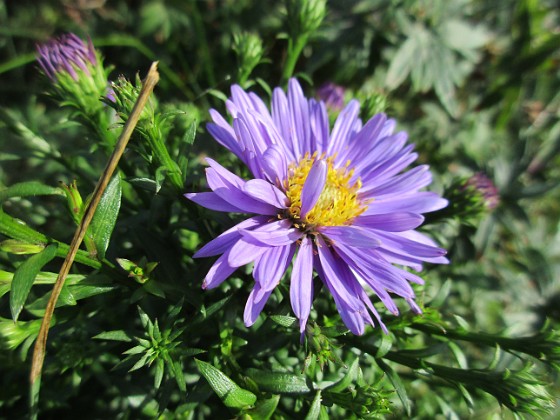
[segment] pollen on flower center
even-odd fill
[[[285,182],[286,194],[290,201],[287,216],[293,221],[295,226],[306,229],[311,229],[317,226],[338,226],[348,224],[367,209],[367,203],[358,198],[358,192],[362,185],[360,179],[350,184],[354,171],[350,168],[350,161],[343,167],[335,168],[333,157],[324,158],[324,156],[319,156],[306,154],[299,162],[290,165],[288,178]],[[327,163],[328,168],[325,186],[313,208],[302,219],[300,215],[302,203],[302,194],[303,186],[316,159],[322,159]]]

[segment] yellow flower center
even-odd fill
[[[296,164],[290,164],[288,178],[285,182],[286,194],[290,201],[287,216],[294,222],[294,226],[303,229],[308,230],[318,226],[338,226],[348,224],[367,209],[367,202],[361,201],[358,197],[358,192],[362,185],[360,178],[351,185],[350,181],[354,173],[354,169],[349,169],[350,161],[343,167],[335,169],[333,157],[325,158],[307,154]],[[316,159],[324,159],[328,167],[326,183],[314,207],[301,219],[302,193],[303,186]]]

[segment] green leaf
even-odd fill
[[[475,405],[474,401],[470,393],[465,387],[464,385],[460,383],[455,383],[458,388],[463,398],[467,404],[470,410],[474,410]]]
[[[116,223],[121,203],[122,190],[120,177],[117,175],[112,178],[102,196],[93,218],[87,233],[92,237],[97,251],[98,258],[103,259],[109,244],[112,232]]]
[[[148,351],[129,369],[129,372],[131,372],[139,369],[146,365],[149,365],[150,361],[149,359],[151,355],[151,354],[148,349]]]
[[[468,369],[468,362],[466,357],[461,348],[457,343],[453,341],[450,341],[447,343],[450,349],[458,363],[459,367],[463,369]]]
[[[192,145],[193,144],[196,136],[197,125],[197,121],[193,121],[188,127],[182,139],[182,142],[187,143],[185,144]]]
[[[387,375],[389,379],[395,388],[396,391],[399,398],[402,403],[406,413],[410,418],[411,412],[411,408],[406,389],[398,373],[391,367],[380,359],[376,360],[379,366]]]
[[[10,296],[10,308],[13,320],[16,321],[24,305],[33,284],[35,278],[43,266],[52,260],[56,256],[57,248],[57,244],[51,244],[41,252],[32,256],[19,266],[15,271],[12,282]]]
[[[419,36],[410,36],[400,47],[397,51],[390,64],[386,77],[385,83],[386,87],[392,90],[395,89],[402,84],[410,73],[414,65],[414,59],[415,51],[419,49]]]
[[[157,194],[161,188],[161,183],[151,179],[143,177],[145,178],[136,178],[127,180],[130,184],[134,186],[145,190],[153,194]]]
[[[155,370],[154,383],[154,388],[158,390],[160,386],[163,378],[165,367],[165,363],[163,359],[159,358],[157,359],[156,360]]]
[[[203,307],[201,309],[201,314],[197,315],[190,323],[192,325],[202,322],[210,317],[221,309],[228,303],[231,298],[231,295],[213,304],[209,307],[207,309]]]
[[[113,331],[107,331],[99,334],[93,337],[93,339],[108,340],[116,341],[131,342],[132,338],[129,333],[123,330],[115,330]]]
[[[63,191],[59,188],[46,185],[36,181],[29,181],[15,184],[1,191],[0,192],[0,203],[11,197],[21,197],[43,195],[64,195]]]
[[[227,407],[239,410],[251,406],[256,402],[257,398],[255,394],[240,387],[226,375],[218,369],[208,363],[195,359],[198,369],[208,382],[212,388],[222,401]]]
[[[271,315],[269,318],[275,322],[280,325],[288,328],[293,326],[296,322],[297,318],[289,316],[279,315]]]
[[[172,363],[172,368],[174,375],[176,381],[179,388],[182,392],[186,392],[186,383],[182,368],[182,365],[180,361],[177,360]]]
[[[250,377],[262,390],[274,393],[289,394],[306,394],[312,392],[313,388],[309,386],[305,376],[301,375],[297,375],[289,373],[264,371],[251,368],[246,371],[246,375]]]
[[[392,346],[393,342],[393,337],[389,334],[382,334],[381,337],[381,342],[378,347],[378,350],[375,356],[376,358],[380,358],[386,355],[390,350]]]
[[[247,411],[247,414],[254,420],[267,420],[271,418],[275,411],[277,406],[280,399],[280,395],[273,395],[271,398],[261,401],[252,409]]]
[[[341,392],[347,389],[356,379],[358,375],[359,371],[359,358],[356,358],[344,376],[338,381],[325,389],[331,392]]]
[[[305,418],[305,420],[317,420],[319,417],[321,409],[321,390],[317,391],[316,395],[312,403],[309,411]]]
[[[445,301],[446,301],[449,294],[450,293],[452,284],[450,279],[447,279],[443,284],[438,290],[436,294],[431,300],[429,303],[430,308],[431,307],[438,308],[443,305]]]
[[[45,244],[48,242],[48,238],[44,235],[36,231],[20,220],[12,217],[5,213],[0,207],[0,233],[1,233],[11,238],[30,243]]]

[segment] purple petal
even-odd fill
[[[312,153],[315,151],[310,149],[309,138],[309,107],[308,102],[304,95],[299,83],[296,78],[291,78],[288,82],[288,107],[290,112],[291,128],[294,142],[299,145],[301,153],[304,154],[307,152]]]
[[[244,322],[247,327],[249,327],[255,323],[263,308],[271,294],[273,289],[269,291],[262,294],[262,296],[260,292],[260,286],[257,282],[255,285],[249,296],[245,306],[244,315]],[[260,299],[256,302],[255,298],[257,294],[260,295]]]
[[[240,233],[245,237],[250,238],[263,246],[283,246],[291,244],[301,238],[302,234],[299,230],[291,227],[291,223],[286,220],[281,220],[279,221],[271,222],[259,228],[249,231],[245,230]]]
[[[416,213],[398,212],[397,213],[369,215],[364,216],[362,215],[354,219],[353,224],[357,226],[363,226],[369,228],[393,232],[397,232],[414,229],[422,224],[424,220],[424,217]]]
[[[206,158],[211,167],[206,169],[207,182],[214,192],[223,199],[244,212],[272,215],[277,213],[277,209],[273,206],[252,198],[242,190],[246,182],[224,168],[212,159]]]
[[[276,247],[270,248],[263,253],[255,262],[253,273],[254,278],[261,285],[261,292],[255,297],[255,301],[259,301],[262,293],[267,292],[275,288],[279,283],[292,259],[295,251],[295,245],[288,245],[286,246]]]
[[[255,199],[264,203],[269,204],[279,209],[285,209],[287,198],[285,194],[276,187],[267,181],[260,179],[254,179],[246,182],[243,188],[243,192]]]
[[[374,315],[382,330],[385,334],[389,333],[387,328],[384,323],[383,323],[379,314],[375,307],[373,305],[369,297],[364,290],[360,287],[357,291],[358,294],[360,298],[366,305],[370,312]],[[369,322],[373,325],[373,321]]]
[[[285,146],[290,152],[294,159],[299,158],[301,155],[300,145],[296,142],[293,141],[293,135],[291,125],[291,121],[288,106],[288,101],[285,94],[281,88],[275,88],[273,92],[272,103],[271,107],[273,120],[283,139]]]
[[[203,247],[192,256],[195,258],[199,258],[212,256],[224,253],[231,248],[234,243],[242,237],[238,230],[244,229],[248,229],[262,224],[266,222],[266,218],[261,216],[256,217],[250,218],[234,226],[203,246]]]
[[[419,242],[407,238],[402,235],[405,232],[394,233],[396,232],[388,232],[378,231],[374,234],[382,241],[382,248],[384,248],[402,255],[408,255],[414,257],[423,259],[428,258],[442,257],[446,254],[446,250],[432,245]]]
[[[377,114],[367,122],[357,135],[353,138],[349,148],[342,151],[336,161],[339,162],[345,162],[349,160],[353,162],[363,159],[365,153],[369,153],[369,149],[374,148],[379,142],[379,134],[381,131],[386,120],[386,116],[383,114]]]
[[[325,103],[316,101],[312,99],[309,103],[310,111],[310,123],[311,133],[315,147],[315,151],[320,155],[327,150],[329,137],[329,121]]]
[[[252,243],[247,238],[243,237],[236,242],[232,247],[229,252],[228,259],[228,263],[233,267],[239,267],[250,263],[256,260],[262,253],[266,251],[269,247],[264,245]],[[241,231],[242,234],[247,231]]]
[[[349,137],[356,124],[360,106],[358,100],[351,100],[348,104],[340,113],[336,121],[332,131],[328,148],[328,155],[332,156],[339,153],[347,146]]]
[[[206,127],[208,131],[214,138],[217,142],[233,153],[237,156],[242,159],[242,150],[238,142],[233,133],[229,131],[224,127],[220,125],[212,123],[207,123]]]
[[[214,288],[218,286],[225,280],[235,271],[237,267],[233,266],[228,263],[229,251],[220,256],[216,262],[212,266],[206,276],[203,282],[202,287],[204,289],[210,289]]]
[[[366,143],[360,153],[355,154],[354,167],[359,174],[365,173],[369,173],[396,155],[398,155],[406,143],[408,137],[405,132],[400,132],[396,134],[388,137],[379,137],[378,140],[368,144]]]
[[[363,216],[379,214],[386,214],[394,212],[400,212],[425,213],[435,211],[443,208],[448,205],[448,201],[442,198],[436,193],[422,191],[424,192],[414,192],[410,194],[393,197],[382,198],[378,198],[368,205],[368,209],[361,215]]]
[[[271,182],[280,182],[287,179],[288,167],[285,154],[283,152],[280,146],[274,145],[267,149],[263,155],[263,163],[262,161],[263,170],[268,177]]]
[[[214,192],[204,192],[200,193],[188,193],[183,196],[206,208],[213,210],[225,212],[242,212],[242,210],[228,202],[223,199]]]
[[[327,177],[328,168],[326,163],[322,160],[316,160],[312,166],[304,183],[301,194],[301,203],[300,218],[304,219],[308,212],[312,210],[320,196],[324,188]]]
[[[374,248],[380,246],[380,240],[372,233],[364,228],[353,226],[324,226],[317,229],[335,243],[341,243],[346,245],[355,247]]]
[[[331,249],[319,235],[317,238],[317,247],[319,259],[324,275],[324,279],[332,294],[336,293],[346,304],[356,311],[360,310],[361,306],[356,298],[343,280],[348,275],[346,266],[332,254]]]
[[[338,254],[351,268],[353,272],[357,275],[374,291],[384,304],[393,314],[398,315],[399,312],[397,307],[392,299],[385,289],[386,289],[380,279],[384,277],[383,274],[387,275],[387,270],[375,263],[371,256],[363,250],[356,248],[347,247],[338,245],[336,248]]]
[[[313,246],[311,241],[308,237],[303,237],[293,267],[290,285],[290,299],[292,308],[300,323],[300,333],[304,331],[310,313],[313,296],[313,284],[312,280],[313,268]]]
[[[370,184],[361,189],[360,192],[368,196],[377,197],[386,195],[389,196],[398,196],[404,193],[417,190],[430,184],[432,180],[432,176],[428,165],[421,165],[410,170],[400,175],[393,177],[380,185]]]

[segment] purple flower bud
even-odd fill
[[[328,108],[335,110],[341,110],[344,105],[344,88],[331,82],[327,82],[317,89],[317,97],[321,100],[326,104]]]
[[[497,188],[494,184],[485,174],[481,172],[477,172],[465,182],[465,187],[472,187],[481,195],[484,200],[485,204],[488,209],[493,209],[499,205],[500,199],[499,192]]]
[[[57,81],[57,74],[62,73],[69,73],[74,80],[78,80],[78,71],[86,72],[89,76],[90,72],[88,66],[96,66],[97,60],[94,48],[90,38],[87,43],[74,34],[68,34],[64,34],[45,43],[37,46],[38,57],[38,61],[45,74],[53,81]]]

